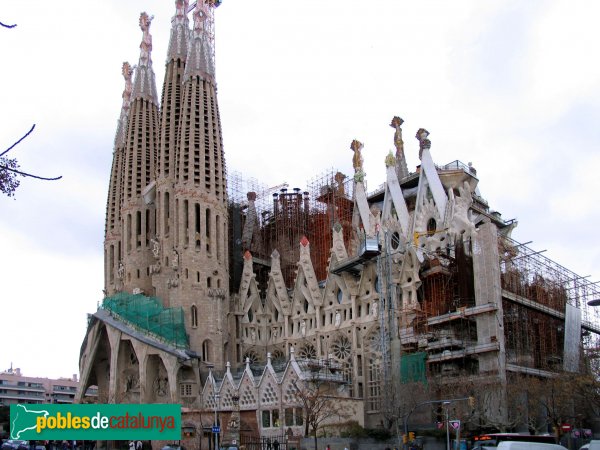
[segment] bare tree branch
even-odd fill
[[[2,164],[0,164],[0,169],[2,169],[10,171],[16,173],[25,177],[31,177],[37,179],[48,181],[53,181],[58,180],[62,178],[62,176],[54,177],[43,177],[31,174],[14,169],[11,168]]]
[[[19,185],[19,181],[16,179],[17,175],[47,181],[53,181],[61,179],[63,176],[53,177],[44,177],[19,170],[19,166],[16,159],[9,159],[3,156],[20,143],[32,133],[36,126],[34,123],[29,131],[8,148],[1,153],[0,154],[0,192],[4,193],[9,196],[13,196],[15,191]]]
[[[36,125],[34,124],[33,124],[30,130],[24,135],[16,142],[7,149],[4,152],[0,153],[0,157],[4,155],[17,145],[26,138],[30,134],[31,134],[34,129]]]

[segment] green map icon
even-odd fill
[[[11,439],[21,439],[21,434],[26,431],[34,429],[37,427],[37,417],[41,416],[46,417],[50,414],[47,410],[33,409],[28,409],[25,405],[19,404],[15,406],[15,410],[11,412],[12,419],[11,424],[11,430],[10,435]]]

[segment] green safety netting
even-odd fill
[[[188,337],[185,330],[183,309],[181,307],[175,308],[167,308],[163,307],[162,303],[157,297],[147,297],[141,294],[131,294],[122,292],[105,298],[102,303],[102,308],[111,312],[130,324],[135,328],[163,341],[171,344],[179,348],[187,348],[189,345]]]
[[[400,365],[401,379],[402,383],[417,382],[427,383],[426,372],[426,364],[427,352],[418,352],[416,353],[401,355]]]

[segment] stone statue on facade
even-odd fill
[[[171,266],[173,270],[178,270],[179,266],[179,255],[178,251],[174,246],[172,250],[172,255]]]
[[[155,259],[159,259],[160,257],[160,243],[157,236],[156,238],[152,238],[151,240],[152,246],[152,252]]]

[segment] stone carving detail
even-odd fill
[[[160,260],[157,260],[156,264],[150,265],[150,270],[151,274],[157,274],[161,272],[161,264]]]
[[[456,235],[466,232],[470,235],[474,232],[475,226],[469,218],[469,209],[473,202],[472,193],[468,182],[465,181],[461,187],[460,185],[458,189],[460,196],[453,196],[453,213],[449,228],[449,232]]]
[[[177,276],[176,278],[172,278],[167,281],[167,287],[170,288],[174,288],[178,286],[179,284],[179,279]]]
[[[117,272],[117,276],[119,279],[123,279],[125,270],[122,261],[120,261],[119,264]]]
[[[332,345],[333,356],[339,360],[343,361],[347,359],[351,356],[352,350],[352,345],[349,339],[344,336],[340,336]]]
[[[139,377],[138,375],[132,372],[130,372],[125,374],[125,392],[138,391],[140,385],[139,381]]]
[[[171,266],[173,270],[178,270],[179,266],[179,253],[177,249],[173,247],[172,254]]]
[[[160,257],[160,243],[157,236],[156,238],[152,238],[151,240],[152,246],[152,252],[155,259],[159,259]]]
[[[160,373],[154,381],[153,384],[154,393],[159,397],[163,397],[167,395],[168,389],[168,378],[165,376],[161,376]]]

